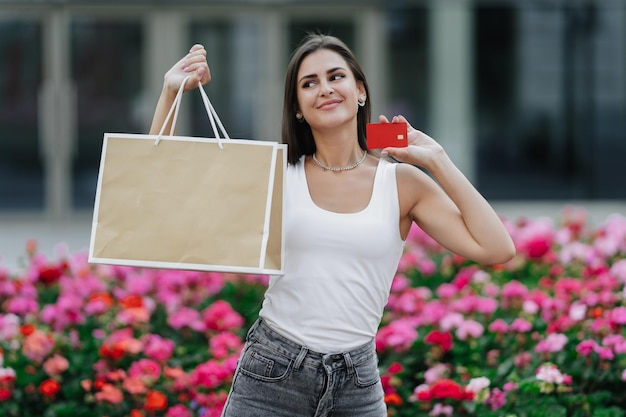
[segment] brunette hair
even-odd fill
[[[282,128],[282,143],[288,144],[288,162],[296,165],[302,155],[311,155],[315,152],[316,148],[311,129],[306,121],[299,122],[294,115],[299,109],[297,97],[297,78],[301,63],[310,54],[321,49],[327,49],[338,53],[347,63],[356,80],[362,82],[365,90],[367,99],[364,106],[358,106],[357,123],[358,142],[361,149],[367,150],[366,141],[366,124],[370,121],[371,115],[370,96],[368,86],[363,72],[354,55],[344,42],[333,36],[318,34],[308,34],[293,53],[287,68],[285,83]]]

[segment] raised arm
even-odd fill
[[[409,146],[405,148],[387,148],[382,152],[406,163],[398,166],[398,183],[402,213],[401,228],[404,237],[413,221],[446,248],[462,256],[484,264],[493,264],[506,262],[515,255],[515,246],[510,236],[496,212],[454,164],[440,145],[428,136],[409,125]],[[431,173],[435,181],[423,172],[411,165],[421,166]],[[393,117],[393,122],[407,122],[403,116]],[[381,117],[381,121],[386,122],[387,118]]]
[[[197,88],[199,80],[204,85],[210,81],[211,77],[206,58],[206,52],[203,46],[197,44],[192,47],[187,55],[179,60],[175,65],[166,72],[162,91],[158,100],[150,129],[150,134],[158,134],[171,107],[180,86],[185,77],[190,76],[190,79],[186,82],[185,91],[188,91]],[[171,120],[165,128],[164,132],[168,134],[170,130]]]

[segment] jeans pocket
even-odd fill
[[[375,355],[366,357],[366,359],[354,365],[354,370],[355,372],[354,379],[356,386],[361,387],[367,387],[375,384],[379,381],[380,377],[378,366],[378,361]]]
[[[240,369],[241,373],[262,381],[271,382],[281,381],[287,377],[291,371],[293,360],[292,360],[269,349],[258,343],[253,343],[243,352]]]

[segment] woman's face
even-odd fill
[[[306,56],[301,63],[297,78],[297,96],[299,108],[304,118],[313,130],[322,130],[326,128],[334,128],[350,122],[356,123],[359,96],[365,97],[365,90],[362,83],[357,81],[345,60],[336,52],[326,49],[320,49]]]

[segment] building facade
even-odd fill
[[[206,45],[213,81],[205,88],[231,137],[261,140],[280,140],[284,72],[291,52],[308,30],[340,36],[356,53],[369,79],[374,114],[404,114],[413,125],[436,138],[487,199],[506,202],[626,201],[623,166],[626,159],[626,2],[619,0],[559,0],[283,1],[48,0],[0,1],[0,216],[26,212],[55,220],[92,212],[103,136],[105,132],[146,133],[166,70],[196,42]],[[181,110],[177,132],[193,136],[212,136],[199,95],[187,94]]]

